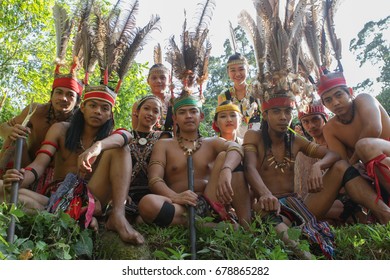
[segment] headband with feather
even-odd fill
[[[92,23],[87,25],[84,35],[90,39],[92,52],[92,61],[96,58],[99,66],[101,78],[101,85],[97,86],[89,86],[86,90],[84,100],[92,98],[105,100],[114,106],[117,93],[118,93],[122,82],[131,66],[138,52],[142,50],[146,40],[152,31],[159,30],[160,18],[156,15],[152,16],[149,22],[142,28],[136,26],[136,16],[139,10],[139,0],[128,1],[124,0],[118,0],[107,16],[103,16],[99,6],[95,6]],[[114,73],[116,73],[118,80],[114,90],[110,89],[109,84],[110,79],[114,79]],[[92,63],[90,62],[84,64],[86,74],[90,72]]]
[[[342,72],[343,70],[341,63],[341,44],[335,33],[334,20],[334,16],[338,6],[339,0],[325,0],[319,1],[311,0],[311,6],[305,17],[307,23],[305,27],[304,35],[307,49],[310,57],[306,60],[302,60],[302,64],[307,72],[311,72],[310,76],[314,76],[317,81],[317,92],[320,96],[325,92],[337,86],[346,86],[346,82]],[[332,55],[337,61],[337,67],[335,71],[331,73],[329,71],[332,61]],[[310,62],[315,65],[310,69],[306,67]],[[310,103],[310,98],[309,101],[305,103]]]
[[[153,54],[153,58],[154,62],[153,66],[149,69],[148,78],[148,80],[151,75],[165,75],[170,76],[170,72],[168,68],[163,64],[163,60],[162,55],[161,45],[158,43],[154,48]]]
[[[202,90],[203,83],[208,79],[208,65],[211,48],[211,44],[208,38],[209,26],[215,7],[215,0],[205,0],[204,3],[198,3],[197,13],[195,18],[196,20],[194,31],[187,30],[187,26],[186,11],[184,21],[180,48],[177,44],[173,35],[169,40],[168,50],[166,60],[171,64],[174,76],[182,83],[183,93],[191,94],[196,84],[199,86],[199,95],[200,99],[203,99]]]
[[[57,87],[65,87],[70,89],[76,92],[80,97],[82,93],[83,87],[82,82],[77,79],[77,71],[79,64],[77,57],[73,58],[69,73],[65,74],[61,74],[60,68],[65,66],[66,62],[66,56],[68,44],[70,40],[71,35],[74,21],[69,15],[66,9],[62,6],[57,3],[53,7],[53,14],[55,26],[56,34],[56,54],[54,79],[52,87],[54,89]]]
[[[239,23],[247,33],[251,39],[254,46],[258,72],[256,81],[251,84],[251,93],[260,99],[262,110],[264,111],[276,106],[294,106],[295,102],[295,96],[303,94],[310,89],[306,85],[306,80],[301,74],[298,67],[298,63],[301,52],[301,38],[303,33],[304,21],[304,15],[308,7],[307,0],[300,0],[296,5],[294,1],[287,1],[283,25],[280,16],[279,0],[253,0],[256,12],[256,22],[246,11],[242,11],[239,16]]]
[[[238,52],[238,50],[236,38],[235,32],[231,22],[229,21],[230,40],[233,52],[236,53]]]

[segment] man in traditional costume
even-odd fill
[[[231,184],[232,172],[240,163],[242,159],[242,149],[237,143],[215,137],[209,138],[203,138],[199,133],[199,125],[204,117],[199,100],[192,96],[183,96],[176,99],[174,105],[174,119],[178,126],[177,137],[170,139],[161,139],[155,145],[149,165],[149,186],[153,194],[145,196],[140,202],[139,207],[141,216],[144,221],[162,226],[181,224],[186,225],[188,221],[187,214],[187,206],[196,207],[197,214],[201,216],[214,216],[218,218],[214,221],[231,220],[225,208],[225,204],[231,203],[235,208],[240,225],[246,226],[250,221],[250,211],[249,192],[248,188],[243,188]],[[194,165],[194,191],[188,190],[187,161],[188,152],[192,154]],[[209,166],[214,161],[212,170]]]
[[[141,48],[147,35],[157,27],[160,21],[158,16],[152,18],[145,28],[134,27],[135,36],[130,32],[120,32],[116,29],[110,28],[112,18],[104,18],[96,7],[92,16],[99,18],[99,25],[90,25],[88,20],[84,21],[80,32],[85,32],[83,44],[85,79],[86,89],[80,109],[75,115],[70,124],[64,122],[55,124],[49,129],[44,142],[36,159],[27,167],[19,171],[14,169],[8,171],[4,176],[4,186],[9,188],[14,181],[22,180],[20,198],[30,208],[40,210],[48,209],[51,213],[63,210],[76,219],[83,219],[85,227],[90,225],[96,228],[96,224],[91,224],[93,214],[99,214],[99,207],[95,207],[95,196],[100,205],[106,206],[111,200],[113,211],[122,215],[110,215],[106,224],[107,228],[118,232],[122,240],[136,244],[141,244],[145,241],[142,236],[129,225],[125,227],[115,220],[124,218],[125,202],[128,193],[119,193],[115,198],[112,189],[126,189],[129,185],[130,180],[131,158],[128,145],[106,151],[98,158],[92,158],[93,172],[87,172],[83,169],[79,171],[78,156],[95,142],[106,138],[112,131],[114,127],[113,111],[117,94],[124,78],[136,54]],[[55,156],[54,182],[46,186],[41,195],[24,188],[39,178],[53,156]],[[89,85],[88,76],[91,72],[96,61],[93,57],[98,59],[101,80],[99,85]],[[120,10],[117,4],[108,16],[117,15],[127,21],[133,21],[130,10]],[[108,85],[114,71],[119,79],[114,90]],[[99,30],[109,30],[103,34],[99,34]],[[134,1],[133,6],[138,6],[138,1]],[[123,34],[118,38],[117,33]],[[127,25],[125,21],[122,27]],[[101,48],[102,44],[106,47]]]
[[[57,33],[57,52],[56,65],[50,98],[49,102],[42,104],[33,102],[24,108],[21,113],[8,121],[0,125],[0,136],[5,139],[0,157],[0,178],[7,168],[13,167],[13,155],[15,147],[15,139],[20,138],[27,139],[24,143],[21,165],[22,167],[26,166],[34,160],[48,130],[52,124],[59,122],[69,121],[78,107],[80,102],[83,89],[83,85],[81,81],[77,79],[77,72],[79,66],[80,53],[74,48],[72,54],[74,58],[68,74],[61,73],[61,68],[65,68],[65,57],[71,31],[72,23],[73,19],[69,18],[65,9],[56,4],[53,10]],[[38,191],[48,182],[52,181],[54,161],[42,176],[31,188]],[[22,124],[28,116],[29,120],[26,126]]]

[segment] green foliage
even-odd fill
[[[382,83],[382,92],[386,92],[390,87],[390,45],[386,38],[389,33],[390,16],[387,17],[376,22],[372,21],[366,23],[355,39],[351,40],[349,49],[354,52],[361,66],[369,62],[380,70],[380,76],[376,78],[376,82]],[[369,88],[373,85],[373,80],[367,79],[359,84],[356,88]],[[387,99],[389,99],[388,91],[387,93]]]
[[[376,98],[381,104],[384,107],[388,114],[390,114],[390,88],[386,88],[388,89],[384,89],[380,94],[376,96]]]
[[[272,225],[262,222],[259,217],[252,223],[249,230],[244,230],[243,228],[235,229],[232,224],[223,222],[218,224],[215,228],[205,227],[200,224],[210,222],[210,219],[205,218],[197,221],[197,259],[230,260],[255,259],[278,260],[299,258],[279,239]],[[183,259],[190,259],[189,229],[179,226],[174,226],[166,228],[160,228],[156,226],[142,225],[138,230],[147,236],[148,245],[153,254],[156,259],[174,260]],[[299,249],[309,251],[309,245],[307,240],[302,240],[300,229],[292,229],[288,232],[291,238],[299,242]],[[317,257],[322,259],[322,256]]]
[[[336,255],[336,259],[349,260],[388,260],[390,257],[390,223],[385,226],[381,225],[369,225],[357,224],[346,227],[336,228],[335,233],[337,245]]]
[[[29,254],[33,260],[59,260],[82,259],[90,259],[92,256],[93,248],[92,231],[88,229],[82,230],[75,220],[65,213],[51,214],[45,211],[32,215],[28,215],[19,209],[14,207],[10,208],[4,203],[0,205],[0,259],[7,259],[11,260],[29,258],[25,256]],[[12,214],[16,219],[15,238],[14,242],[10,244],[6,242],[6,232]]]
[[[114,115],[116,127],[121,127],[131,129],[131,119],[132,105],[138,100],[149,93],[149,87],[146,81],[145,72],[148,68],[148,63],[142,64],[137,63],[133,63],[125,79],[122,84],[121,88],[117,97]]]

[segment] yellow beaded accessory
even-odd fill
[[[258,152],[257,147],[253,144],[244,144],[243,147],[244,148],[244,152],[255,152],[257,154]]]
[[[165,170],[166,165],[165,163],[157,160],[151,160],[149,163],[148,167],[149,165],[149,167],[155,164],[159,165],[163,167]]]
[[[316,154],[317,150],[318,149],[320,145],[317,144],[313,142],[309,142],[309,143],[306,147],[304,152],[307,156],[312,157]]]
[[[216,114],[223,111],[235,111],[241,114],[241,112],[238,106],[234,104],[225,104],[227,105],[222,105],[217,107],[216,110]]]
[[[149,180],[149,186],[152,186],[158,182],[162,182],[165,183],[165,181],[160,177],[154,177],[150,179]]]

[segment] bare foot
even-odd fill
[[[95,231],[96,232],[98,231],[99,227],[97,219],[94,217],[92,217],[91,222],[88,227]]]
[[[124,215],[118,214],[114,213],[116,212],[111,212],[106,223],[106,229],[111,230],[117,232],[122,240],[122,241],[137,245],[140,245],[144,243],[144,237],[132,227]]]

